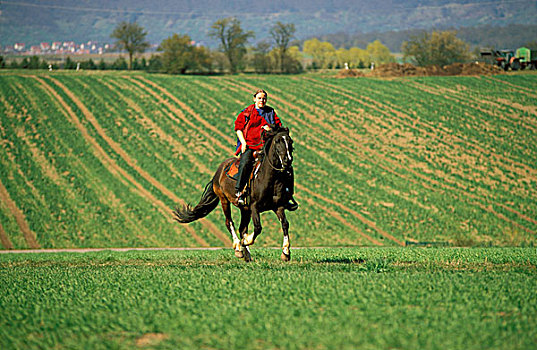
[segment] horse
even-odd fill
[[[204,217],[214,210],[220,201],[226,219],[225,224],[232,237],[235,256],[246,261],[251,261],[250,245],[253,245],[262,230],[260,213],[271,210],[277,215],[282,227],[283,237],[281,260],[286,261],[290,260],[289,222],[286,217],[285,211],[292,194],[286,189],[290,188],[289,177],[286,173],[291,171],[293,159],[293,141],[290,136],[288,128],[277,127],[273,126],[271,130],[262,134],[264,144],[261,154],[261,162],[255,171],[256,175],[250,178],[249,185],[249,197],[245,204],[239,206],[235,188],[236,180],[227,175],[227,170],[237,158],[228,158],[220,164],[211,181],[207,184],[199,202],[193,209],[189,203],[173,211],[174,219],[180,223],[189,223]],[[238,237],[231,214],[231,204],[239,208],[241,217]],[[248,234],[248,226],[251,220],[253,221],[254,229],[253,233]]]

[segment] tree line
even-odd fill
[[[249,68],[257,73],[299,73],[305,69],[330,68],[367,68],[373,62],[381,63],[394,62],[395,58],[386,47],[379,41],[372,42],[365,50],[357,48],[346,49],[342,48],[337,50],[329,43],[313,39],[304,42],[302,51],[293,41],[296,30],[294,24],[278,22],[269,30],[271,40],[264,40],[253,46],[248,46],[249,40],[255,38],[255,32],[243,30],[239,20],[232,17],[218,20],[212,24],[209,35],[219,42],[219,47],[217,51],[212,51],[202,46],[196,46],[188,35],[174,34],[164,40],[157,49],[161,54],[151,56],[153,60],[157,61],[161,72],[176,74],[183,74],[189,72],[210,72],[215,71],[236,73]],[[143,39],[147,33],[137,23],[130,23],[122,22],[111,36],[117,39],[119,46],[127,51],[131,62],[135,52],[143,52],[148,45]]]
[[[253,71],[257,73],[301,73],[304,69],[333,68],[366,68],[374,61],[380,63],[396,61],[390,51],[378,40],[365,49],[354,48],[337,50],[329,43],[313,39],[305,42],[301,51],[295,39],[296,27],[291,23],[277,22],[270,30],[270,39],[259,42],[254,46],[249,45],[250,40],[255,39],[255,32],[243,30],[239,19],[231,17],[218,20],[211,25],[209,35],[219,42],[218,50],[211,50],[206,47],[196,45],[188,35],[174,34],[163,40],[150,58],[137,59],[136,56],[145,52],[150,46],[146,39],[147,31],[135,22],[120,22],[110,36],[117,40],[116,45],[120,50],[127,53],[127,59],[119,58],[113,63],[95,62],[91,59],[84,61],[75,62],[69,57],[60,64],[50,64],[36,56],[24,59],[19,63],[13,60],[9,65],[0,58],[0,67],[36,69],[91,69],[141,70],[174,74],[197,73],[207,74],[214,73]]]
[[[150,46],[146,40],[147,32],[138,23],[120,22],[110,36],[117,40],[117,47],[128,54],[128,61],[121,57],[112,63],[105,63],[103,59],[97,63],[90,59],[86,61],[76,62],[68,57],[62,65],[48,64],[36,56],[25,58],[19,63],[13,61],[9,67],[1,56],[0,67],[39,69],[86,69],[141,70],[173,74],[200,73],[235,73],[247,70],[259,73],[299,73],[306,69],[367,68],[376,64],[390,63],[397,61],[389,49],[378,40],[369,43],[365,49],[354,47],[337,49],[329,42],[319,40],[315,38],[304,41],[301,49],[293,39],[296,30],[294,24],[276,23],[270,30],[270,40],[261,41],[254,46],[248,46],[249,40],[255,38],[255,32],[243,30],[239,19],[231,17],[218,20],[212,24],[209,34],[219,42],[218,51],[196,45],[188,35],[174,34],[163,40],[150,58],[136,59],[136,54],[144,53]],[[434,32],[430,33],[424,32],[412,36],[402,44],[403,60],[421,66],[434,64],[443,65],[471,60],[469,45],[457,37],[455,31]]]

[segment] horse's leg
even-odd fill
[[[241,221],[239,229],[239,232],[241,239],[247,236],[248,227],[251,217],[251,213],[249,210],[241,209]],[[247,262],[251,261],[251,257],[250,250],[248,246],[244,246],[244,245],[241,240],[240,245],[244,248],[243,250],[244,260]]]
[[[242,245],[245,246],[253,245],[257,236],[261,233],[262,229],[260,217],[260,215],[255,206],[252,210],[251,214],[252,220],[254,227],[254,232],[251,234],[246,234],[242,236]]]
[[[240,240],[236,233],[233,220],[232,219],[230,202],[224,196],[221,200],[222,209],[224,213],[226,220],[226,226],[232,237],[233,243],[233,248],[235,252],[235,256],[239,258],[244,258],[242,246],[240,243]]]
[[[288,231],[289,229],[289,223],[287,219],[286,220],[285,210],[282,206],[275,211],[275,212],[277,216],[281,223],[283,234],[283,242],[282,249],[281,260],[285,261],[289,261],[290,259],[290,244]]]

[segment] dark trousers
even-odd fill
[[[254,150],[248,149],[243,153],[241,154],[238,172],[237,177],[238,179],[235,188],[238,193],[243,190],[248,180],[252,170],[254,159],[253,154]]]

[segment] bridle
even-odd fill
[[[286,170],[286,165],[285,167],[281,157],[280,154],[277,154],[279,158],[280,162],[280,163],[282,166],[283,167],[279,168],[275,166],[274,165],[268,154],[268,152],[266,152],[267,161],[271,168],[277,171],[282,172]],[[286,147],[287,155],[290,160],[292,160],[290,155],[289,153],[289,149],[287,141],[286,142],[285,137],[282,137],[285,143]],[[271,146],[275,147],[274,142],[274,138],[271,142]]]

